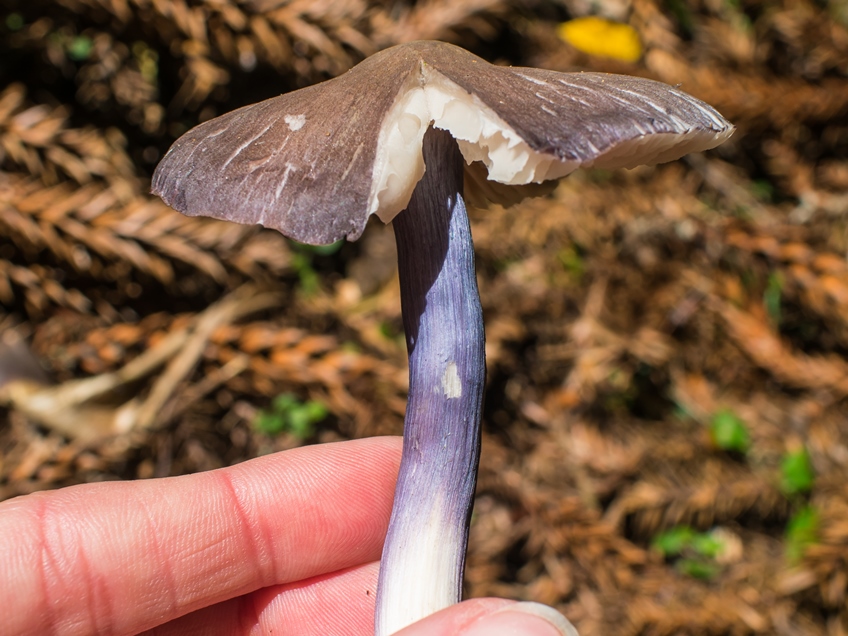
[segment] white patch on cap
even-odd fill
[[[301,129],[304,125],[306,121],[306,117],[303,113],[299,115],[285,115],[283,119],[291,131],[297,131]]]
[[[456,362],[451,361],[448,364],[441,380],[442,389],[446,398],[451,399],[462,397],[462,388],[461,381],[458,374]]]

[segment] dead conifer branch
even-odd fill
[[[707,528],[732,520],[747,512],[753,512],[762,518],[785,515],[789,504],[780,492],[771,484],[761,478],[740,476],[731,480],[726,473],[722,475],[714,474],[702,475],[688,484],[670,484],[641,482],[615,501],[605,514],[605,521],[618,528],[628,518],[637,532],[647,536],[655,535],[659,529],[683,525]]]
[[[304,0],[262,0],[243,2],[203,0],[197,3],[132,0],[113,2],[109,0],[61,0],[63,4],[79,15],[105,9],[124,25],[138,20],[162,26],[163,43],[182,53],[184,80],[171,105],[171,109],[195,108],[208,98],[214,88],[229,83],[231,68],[251,72],[261,61],[282,72],[293,72],[309,79],[339,75],[361,59],[385,47],[416,39],[453,39],[462,28],[482,38],[493,37],[492,20],[504,20],[515,8],[507,0],[474,0],[466,3],[436,0],[408,7],[361,0],[326,1]],[[111,93],[118,103],[130,107],[129,117],[150,131],[158,127],[164,112],[147,113],[144,104],[156,92],[124,45],[110,34],[101,32],[94,37],[91,57],[81,73],[82,91],[85,100],[94,103]],[[63,51],[54,51],[54,57],[62,58]],[[38,46],[38,38],[31,38],[31,45]]]
[[[153,425],[162,409],[195,366],[215,329],[248,315],[278,305],[281,299],[278,293],[261,292],[250,286],[241,288],[195,317],[188,326],[170,333],[154,347],[144,352],[119,370],[90,378],[70,381],[58,386],[45,387],[29,380],[13,381],[0,388],[0,403],[18,411],[42,425],[83,443],[90,444],[109,436],[125,434],[135,430],[144,430]],[[121,387],[144,378],[165,364],[164,371],[153,384],[146,398],[134,398],[118,407],[103,406],[95,402],[107,397]]]
[[[132,163],[119,140],[110,139],[110,133],[67,128],[65,114],[38,107],[27,108],[22,87],[12,85],[0,97],[0,147],[6,151],[5,167],[24,169],[37,180],[15,171],[5,172],[0,180],[0,224],[21,248],[33,253],[48,250],[58,261],[80,272],[91,272],[93,258],[106,263],[122,262],[168,285],[174,281],[174,260],[222,283],[227,277],[227,262],[247,276],[260,275],[265,267],[279,274],[288,266],[288,250],[282,236],[264,236],[251,227],[236,227],[204,219],[187,219],[142,191],[142,181],[133,175]],[[35,291],[35,283],[15,264],[7,261],[4,267],[7,290],[11,281],[28,289],[35,306],[44,307],[42,295]],[[42,281],[38,284],[51,290],[46,298],[57,297],[57,304],[84,309],[78,294],[61,294],[59,286]]]
[[[509,12],[509,4],[503,0],[473,0],[469,2],[453,2],[449,0],[427,0],[426,2],[414,4],[397,16],[384,12],[375,12],[372,21],[375,31],[375,39],[381,48],[408,41],[433,39],[450,41],[455,39],[457,31],[463,27],[468,28],[482,38],[491,37],[494,31],[489,21],[503,16]]]
[[[76,289],[67,289],[55,280],[54,272],[47,268],[39,267],[23,268],[0,258],[0,303],[10,306],[14,304],[15,298],[15,288],[19,288],[23,293],[25,302],[32,314],[43,315],[51,305],[69,308],[78,311],[85,312],[90,309],[90,301]]]
[[[826,388],[841,398],[848,394],[848,364],[842,358],[831,355],[807,355],[793,351],[776,335],[768,324],[749,313],[716,299],[710,302],[712,308],[723,320],[731,336],[737,344],[759,367],[773,375],[776,379],[792,387],[811,389]]]

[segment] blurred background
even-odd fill
[[[848,2],[841,0],[1,0],[0,22],[0,499],[81,482],[158,477],[208,470],[297,445],[401,432],[406,395],[406,366],[391,228],[374,221],[359,242],[312,249],[256,228],[182,217],[148,194],[150,174],[173,139],[198,123],[240,106],[333,77],[381,48],[418,38],[456,42],[493,63],[634,74],[676,85],[715,106],[739,128],[729,143],[714,151],[657,167],[618,172],[584,171],[566,178],[552,195],[507,209],[471,210],[490,359],[481,469],[468,563],[467,593],[540,601],[563,610],[585,635],[848,635],[848,360]]]

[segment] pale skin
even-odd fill
[[[6,599],[0,634],[155,634],[352,636],[372,634],[378,564],[389,518],[401,451],[400,438],[376,438],[306,447],[249,461],[229,468],[187,476],[143,481],[89,484],[21,497],[0,503],[0,599]],[[521,604],[501,599],[476,599],[453,606],[399,632],[399,636],[435,636],[507,633],[540,636],[562,633]]]

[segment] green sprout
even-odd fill
[[[586,176],[588,180],[594,183],[603,184],[607,183],[613,179],[614,173],[612,170],[596,168],[591,168],[586,171]]]
[[[799,449],[788,453],[783,457],[781,464],[781,489],[785,494],[790,496],[809,492],[812,488],[815,478],[815,476],[808,452],[803,446]]]
[[[750,18],[745,13],[740,0],[724,0],[725,18],[734,28],[743,33],[751,33],[753,28]]]
[[[688,559],[684,558],[679,560],[676,564],[678,571],[693,578],[702,579],[709,579],[713,578],[720,573],[721,569],[718,564],[696,559]]]
[[[683,0],[665,0],[665,4],[667,8],[677,21],[686,37],[691,37],[696,29],[694,13],[689,8]]]
[[[584,260],[578,250],[573,247],[567,247],[562,249],[557,253],[557,257],[565,271],[578,282],[582,279],[586,268]]]
[[[312,258],[307,254],[302,252],[298,252],[293,255],[291,264],[298,276],[301,289],[305,295],[310,296],[316,293],[320,285],[319,277],[312,264]]]
[[[395,325],[390,321],[384,320],[379,323],[379,332],[381,336],[388,340],[394,340],[400,335]]]
[[[775,192],[774,187],[771,182],[765,179],[755,179],[750,184],[750,189],[753,196],[758,200],[767,203],[774,201]]]
[[[682,525],[670,529],[657,535],[652,542],[652,548],[660,553],[666,558],[675,559],[675,568],[680,572],[694,578],[707,579],[712,578],[720,572],[721,568],[716,560],[726,548],[725,542],[714,532],[697,532],[688,526]]]
[[[148,81],[152,83],[156,81],[158,76],[158,64],[159,60],[158,53],[152,49],[143,41],[135,41],[132,46],[132,52],[142,76]]]
[[[75,61],[81,62],[87,60],[92,53],[94,44],[91,38],[84,36],[77,36],[69,39],[66,45],[66,49],[70,58]]]
[[[308,296],[314,295],[318,290],[320,286],[320,281],[319,276],[313,265],[314,256],[328,256],[336,253],[343,246],[343,241],[341,240],[334,243],[326,245],[313,246],[291,241],[295,251],[292,258],[291,264],[300,279],[300,285],[304,294]]]
[[[713,532],[707,532],[705,533],[697,533],[693,536],[691,544],[692,549],[699,555],[711,559],[716,559],[726,548],[725,541]]]
[[[17,31],[23,28],[25,24],[24,18],[21,14],[16,12],[12,12],[6,16],[5,23],[7,28],[11,31]]]
[[[267,435],[277,435],[281,433],[289,433],[301,440],[311,437],[314,432],[314,425],[326,418],[328,411],[327,407],[318,401],[301,402],[294,395],[288,393],[280,395],[273,400],[269,410],[263,410],[258,413],[253,423],[254,430]]]
[[[58,31],[47,34],[46,41],[57,50],[63,50],[72,61],[79,62],[85,62],[92,54],[94,50],[94,43],[91,37],[83,35],[71,35],[64,31]]]
[[[690,526],[677,526],[657,535],[652,542],[652,548],[658,551],[665,557],[670,557],[679,556],[684,550],[690,546],[696,533]]]
[[[783,278],[778,271],[769,275],[766,288],[763,294],[763,304],[773,324],[777,326],[781,323],[781,302],[783,287]]]
[[[786,553],[788,560],[792,563],[799,562],[808,546],[817,543],[820,524],[820,516],[818,510],[811,506],[804,506],[790,517],[785,533]]]
[[[709,424],[710,437],[715,446],[722,450],[742,453],[746,453],[751,443],[749,431],[744,421],[732,411],[728,409],[722,409],[715,414]]]

